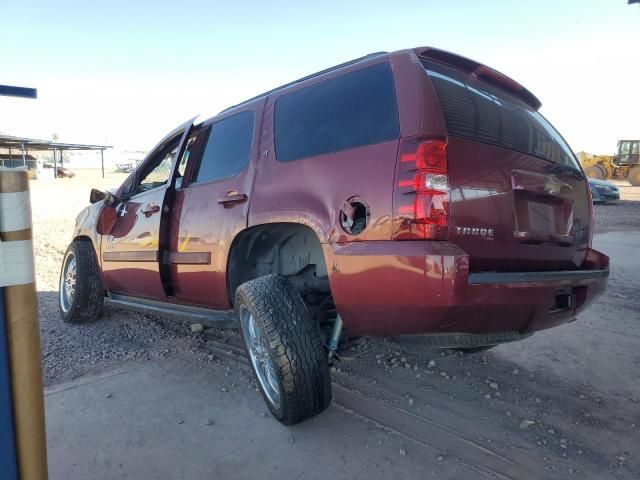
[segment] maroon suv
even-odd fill
[[[580,166],[565,140],[539,112],[540,102],[531,92],[501,73],[457,55],[429,47],[373,54],[309,76],[238,104],[201,123],[187,122],[166,136],[114,194],[92,191],[92,205],[80,213],[60,274],[60,308],[65,321],[80,322],[97,318],[105,301],[114,305],[182,315],[206,324],[239,323],[251,363],[266,401],[276,419],[290,425],[324,410],[332,399],[328,363],[343,329],[350,335],[424,334],[429,345],[475,351],[571,321],[607,287],[608,257],[590,248],[593,224],[589,187]]]

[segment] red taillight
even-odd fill
[[[433,139],[425,139],[416,137],[402,139],[400,147],[399,158],[396,170],[394,202],[393,236],[394,240],[415,240],[419,239],[446,240],[448,236],[449,193],[446,148],[446,140],[441,138]]]
[[[589,205],[590,220],[589,233],[588,242],[588,246],[591,247],[592,245],[593,234],[595,226],[595,214],[593,202],[592,192],[590,187],[587,182],[586,191],[587,189],[587,194]]]

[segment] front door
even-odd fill
[[[117,215],[115,223],[108,234],[103,237],[101,250],[104,279],[109,291],[128,295],[162,300],[166,298],[163,283],[160,275],[161,245],[160,237],[163,218],[167,218],[170,211],[168,191],[173,163],[186,132],[192,123],[188,122],[162,141],[125,185],[119,194],[123,199],[114,207]]]
[[[172,294],[180,302],[216,308],[229,308],[226,278],[227,259],[233,239],[242,230],[246,228],[249,203],[258,148],[259,128],[257,120],[261,118],[262,102],[256,107],[209,121],[191,134],[177,169],[176,189],[169,235],[170,282]]]

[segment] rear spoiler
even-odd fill
[[[429,47],[415,48],[414,51],[419,57],[436,61],[463,70],[479,80],[486,82],[511,93],[519,98],[536,110],[541,107],[541,102],[530,91],[514,80],[498,71],[483,65],[473,60],[442,50]]]

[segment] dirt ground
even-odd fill
[[[409,478],[640,478],[640,261],[636,255],[640,237],[640,190],[620,181],[622,200],[617,205],[597,205],[595,246],[611,256],[612,268],[608,293],[574,323],[534,335],[525,341],[500,346],[484,354],[470,355],[430,349],[421,344],[420,337],[364,338],[343,345],[343,360],[333,367],[334,406],[311,423],[324,433],[309,434],[311,427],[295,427],[290,435],[279,436],[283,429],[272,419],[260,429],[275,448],[294,448],[289,444],[307,442],[305,448],[295,446],[299,461],[317,464],[316,452],[336,460],[331,473],[342,478],[387,478],[393,474]],[[219,414],[230,427],[250,424],[266,410],[240,355],[234,356],[240,344],[237,332],[207,329],[203,334],[193,335],[187,323],[113,309],[107,311],[100,321],[84,326],[68,326],[59,320],[56,297],[60,263],[71,234],[75,216],[87,202],[90,187],[116,187],[126,175],[111,173],[103,180],[93,171],[79,171],[75,179],[31,182],[37,279],[45,381],[50,423],[69,413],[51,402],[70,385],[125,368],[146,368],[161,364],[167,379],[183,379],[179,394],[188,399],[190,388],[202,395],[212,394],[202,388],[222,388],[235,396]],[[88,466],[56,464],[51,478],[88,478]],[[98,463],[104,478],[144,478],[118,470],[115,465]],[[295,478],[282,464],[264,474],[265,478]],[[182,374],[190,365],[199,372],[191,387]],[[221,474],[231,465],[228,457],[217,460],[213,469]],[[162,438],[168,445],[185,443],[184,434]],[[172,474],[148,471],[148,478],[175,478]],[[53,460],[61,458],[61,448],[49,447]],[[236,477],[251,478],[255,470],[249,467]],[[183,475],[179,478],[209,478],[206,474]],[[326,441],[340,448],[323,451]],[[65,437],[53,427],[56,440]],[[323,476],[320,467],[312,478]],[[352,469],[336,467],[350,463]]]

